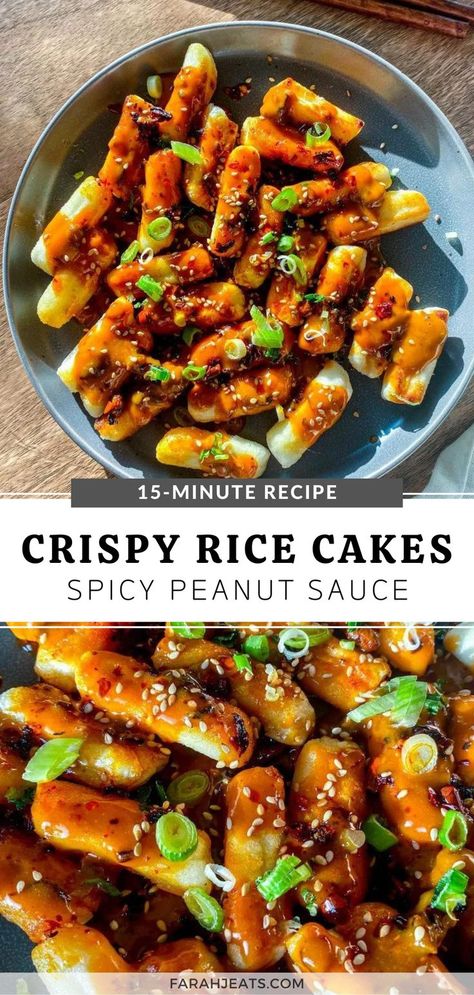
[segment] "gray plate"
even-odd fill
[[[41,136],[23,171],[12,204],[7,229],[5,255],[5,286],[9,321],[20,357],[37,391],[52,415],[75,442],[115,475],[129,477],[164,477],[170,470],[157,464],[153,455],[160,432],[156,422],[127,441],[113,446],[99,438],[81,405],[56,376],[56,368],[79,338],[76,323],[56,332],[39,324],[35,305],[46,283],[46,276],[29,262],[31,247],[46,222],[74,189],[74,172],[96,173],[104,156],[105,144],[117,119],[107,108],[132,91],[146,96],[145,81],[148,73],[177,71],[189,42],[197,39],[211,48],[219,69],[217,99],[239,120],[257,112],[270,75],[278,80],[291,75],[366,119],[361,145],[356,141],[350,147],[350,159],[378,158],[401,170],[398,183],[424,191],[434,209],[427,223],[385,238],[384,251],[389,263],[412,282],[423,306],[444,306],[451,311],[450,336],[423,405],[417,409],[382,402],[379,383],[351,372],[354,392],[347,414],[297,465],[298,477],[380,476],[391,471],[428,438],[450,411],[469,381],[474,363],[473,293],[467,286],[468,273],[474,273],[474,249],[466,228],[474,213],[474,171],[472,162],[457,133],[433,102],[409,79],[381,58],[350,42],[310,28],[260,21],[202,26],[163,37],[129,53],[93,77],[62,108]],[[262,441],[275,416],[271,413],[248,420],[245,433]],[[238,103],[225,96],[224,87],[238,83],[251,76],[251,94]],[[271,476],[292,476],[271,460],[268,471]],[[461,241],[451,245],[445,238],[446,231],[458,231]]]

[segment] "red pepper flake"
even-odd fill
[[[393,303],[390,301],[383,301],[376,305],[375,309],[375,313],[377,317],[381,320],[386,319],[391,317],[393,313]]]
[[[111,681],[103,677],[99,679],[98,686],[99,692],[102,697],[107,695],[111,687]]]

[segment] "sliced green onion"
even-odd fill
[[[143,274],[136,283],[136,286],[155,302],[161,301],[164,291],[163,286],[151,276],[147,274]]]
[[[200,622],[195,623],[179,622],[172,622],[170,623],[174,633],[184,639],[202,639],[205,634],[205,624]]]
[[[161,366],[152,365],[148,369],[144,375],[144,379],[154,382],[167,382],[171,377],[170,371]]]
[[[170,234],[172,229],[172,224],[170,219],[166,217],[159,217],[152,221],[147,227],[147,234],[153,239],[157,241],[167,238]]]
[[[345,650],[352,651],[355,649],[356,644],[354,641],[350,640],[342,640],[341,638],[340,643],[341,648]]]
[[[102,878],[98,877],[91,877],[93,878],[86,879],[83,883],[90,885],[100,888],[103,892],[112,897],[120,897],[122,892],[118,888],[108,881]]]
[[[42,783],[51,781],[57,778],[75,763],[79,755],[84,740],[78,738],[56,737],[43,744],[29,761],[22,775],[24,780],[36,783]]]
[[[438,749],[435,741],[431,736],[421,733],[410,737],[404,742],[401,753],[401,759],[403,768],[405,772],[411,775],[420,775],[428,773],[436,766],[438,759]]]
[[[396,700],[394,706],[391,711],[391,720],[396,726],[409,727],[415,726],[425,705],[427,693],[427,686],[426,682],[417,681],[410,683],[402,683],[396,691]]]
[[[168,786],[167,795],[170,802],[175,805],[183,803],[190,806],[196,804],[209,790],[210,782],[209,778],[204,771],[196,770],[183,773],[170,782]]]
[[[271,203],[272,209],[282,212],[286,211],[295,206],[298,200],[297,194],[291,186],[286,186],[278,193]]]
[[[468,834],[468,826],[466,817],[459,811],[450,810],[445,813],[442,825],[439,831],[438,840],[442,846],[451,851],[456,851],[462,849],[466,842]]]
[[[194,382],[202,379],[205,377],[207,368],[204,366],[200,366],[193,363],[189,363],[182,371],[182,376],[187,380]]]
[[[276,232],[268,232],[261,238],[260,243],[262,245],[267,245],[277,240],[278,236]]]
[[[252,663],[250,657],[247,653],[238,653],[233,655],[233,659],[237,670],[242,671],[247,671],[253,673],[252,667]]]
[[[192,233],[199,237],[209,237],[211,230],[209,223],[203,218],[197,215],[191,215],[187,222],[188,227]]]
[[[310,645],[309,636],[303,629],[299,629],[295,627],[283,630],[279,633],[278,652],[282,654],[290,661],[297,659],[305,655],[308,651]]]
[[[206,450],[201,450],[199,457],[199,462],[204,462],[205,459],[211,457],[217,461],[225,461],[229,459],[229,454],[226,453],[221,445],[222,441],[222,433],[216,431],[214,438],[212,447]]]
[[[376,815],[370,815],[362,825],[362,830],[365,835],[366,840],[373,848],[379,852],[383,852],[396,845],[399,841],[397,836],[388,829]]]
[[[315,122],[306,132],[306,144],[310,147],[314,147],[325,143],[331,138],[331,130],[329,126],[319,122]]]
[[[304,887],[301,891],[301,898],[310,916],[316,916],[318,912],[318,908],[315,900],[315,896],[313,891],[309,888]]]
[[[80,180],[84,175],[84,170],[80,170],[75,173],[74,174],[74,179],[76,180]]]
[[[138,240],[134,240],[124,251],[121,255],[120,263],[125,264],[134,261],[137,255],[140,250],[140,244]]]
[[[360,722],[379,714],[390,711],[395,703],[396,697],[396,692],[385,694],[380,694],[369,699],[354,709],[348,712],[346,718],[351,721],[356,722]]]
[[[280,252],[286,253],[291,252],[294,246],[295,241],[294,237],[288,235],[284,235],[279,239],[277,247]]]
[[[200,334],[200,329],[196,327],[192,326],[186,326],[182,332],[182,337],[185,343],[189,346],[191,345],[194,338],[196,334]]]
[[[301,259],[295,254],[290,254],[279,257],[279,261],[280,269],[287,275],[293,276],[296,282],[301,285],[306,284],[307,280],[307,275],[305,266]]]
[[[184,892],[183,898],[187,908],[200,925],[203,928],[210,932],[217,932],[221,931],[224,925],[224,914],[222,909],[218,902],[201,887],[197,886],[192,886]]]
[[[309,629],[304,630],[309,637],[309,643],[310,647],[322,644],[326,642],[330,639],[332,634],[330,628],[320,628],[315,630]]]
[[[360,623],[356,622],[347,622],[346,624],[346,628],[350,630],[355,629],[357,629],[360,625]],[[316,296],[320,296],[322,295],[318,295]]]
[[[201,154],[195,146],[178,141],[172,140],[171,143],[171,148],[174,154],[181,159],[193,165],[202,165],[203,161]]]
[[[325,300],[325,296],[315,292],[311,292],[304,295],[304,300],[313,303],[319,303]]]
[[[255,330],[252,335],[252,342],[255,346],[267,349],[281,349],[284,337],[281,325],[276,321],[272,319],[267,319],[261,310],[254,304],[250,309],[250,314],[255,326]]]
[[[264,663],[268,658],[270,654],[270,649],[268,637],[265,635],[250,635],[245,640],[243,644],[244,652],[254,658]]]
[[[436,686],[435,687],[434,691],[428,693],[425,702],[425,709],[429,714],[434,715],[446,708],[446,703],[442,694]]]
[[[231,339],[224,345],[224,353],[232,360],[237,361],[243,359],[247,353],[247,347],[242,339]]]
[[[265,358],[269,359],[270,361],[275,362],[280,359],[280,349],[265,349],[264,354]]]
[[[5,794],[5,799],[19,811],[21,811],[32,803],[35,793],[35,789],[33,787],[22,790],[17,788],[9,788]]]
[[[455,868],[451,868],[440,879],[435,887],[432,900],[430,904],[432,908],[439,909],[447,914],[454,920],[456,910],[464,908],[467,901],[467,897],[465,893],[469,882],[468,876],[461,871]]]
[[[294,855],[286,855],[278,860],[276,864],[272,869],[256,879],[255,883],[258,891],[266,901],[274,901],[298,885],[308,880],[312,875],[311,867],[306,863],[301,863],[300,858]]]
[[[168,860],[175,862],[186,860],[198,847],[198,834],[195,824],[185,816],[177,812],[167,812],[159,818],[156,824],[156,841],[162,855]]]
[[[152,99],[159,99],[162,94],[162,81],[160,75],[151,75],[147,77],[146,83],[147,91],[149,95]]]

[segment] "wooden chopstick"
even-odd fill
[[[315,0],[329,7],[334,7],[368,16],[373,16],[392,23],[397,23],[432,31],[458,38],[464,38],[470,29],[467,21],[447,17],[410,8],[399,6],[395,3],[387,3],[380,0]]]
[[[459,2],[456,0],[396,0],[400,5],[432,12],[436,12],[449,17],[451,16],[468,22],[474,24],[474,7],[465,3]]]

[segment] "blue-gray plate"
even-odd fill
[[[162,428],[155,422],[130,439],[115,446],[100,439],[77,398],[71,395],[56,375],[56,368],[79,338],[76,322],[57,332],[40,325],[35,307],[48,278],[30,263],[30,250],[47,221],[75,187],[74,172],[96,173],[102,161],[106,142],[117,120],[109,109],[132,91],[146,96],[146,79],[149,74],[178,70],[188,44],[195,39],[210,47],[218,65],[219,85],[216,97],[241,122],[246,115],[257,113],[270,76],[278,80],[290,75],[366,120],[360,141],[350,143],[349,160],[377,158],[400,171],[394,184],[422,190],[433,208],[428,222],[386,237],[382,245],[387,261],[414,285],[417,305],[447,307],[451,313],[450,335],[423,405],[413,408],[382,402],[379,384],[351,371],[354,394],[342,420],[296,465],[297,477],[380,476],[390,472],[426,441],[451,410],[470,380],[474,363],[473,292],[467,281],[474,272],[474,250],[470,230],[474,209],[474,167],[466,149],[446,117],[418,86],[383,59],[347,40],[305,27],[261,21],[209,25],[181,31],[143,45],[102,70],[71,97],[47,127],[27,161],[13,200],[7,230],[5,254],[5,289],[10,326],[22,361],[40,397],[57,421],[76,443],[112,473],[127,477],[165,477],[171,470],[156,463],[153,453]],[[244,434],[262,441],[275,418],[274,412],[248,419]],[[250,95],[237,102],[226,96],[225,89],[251,77]],[[267,471],[270,476],[291,476],[272,460]],[[446,239],[446,232],[459,234],[455,241]]]

